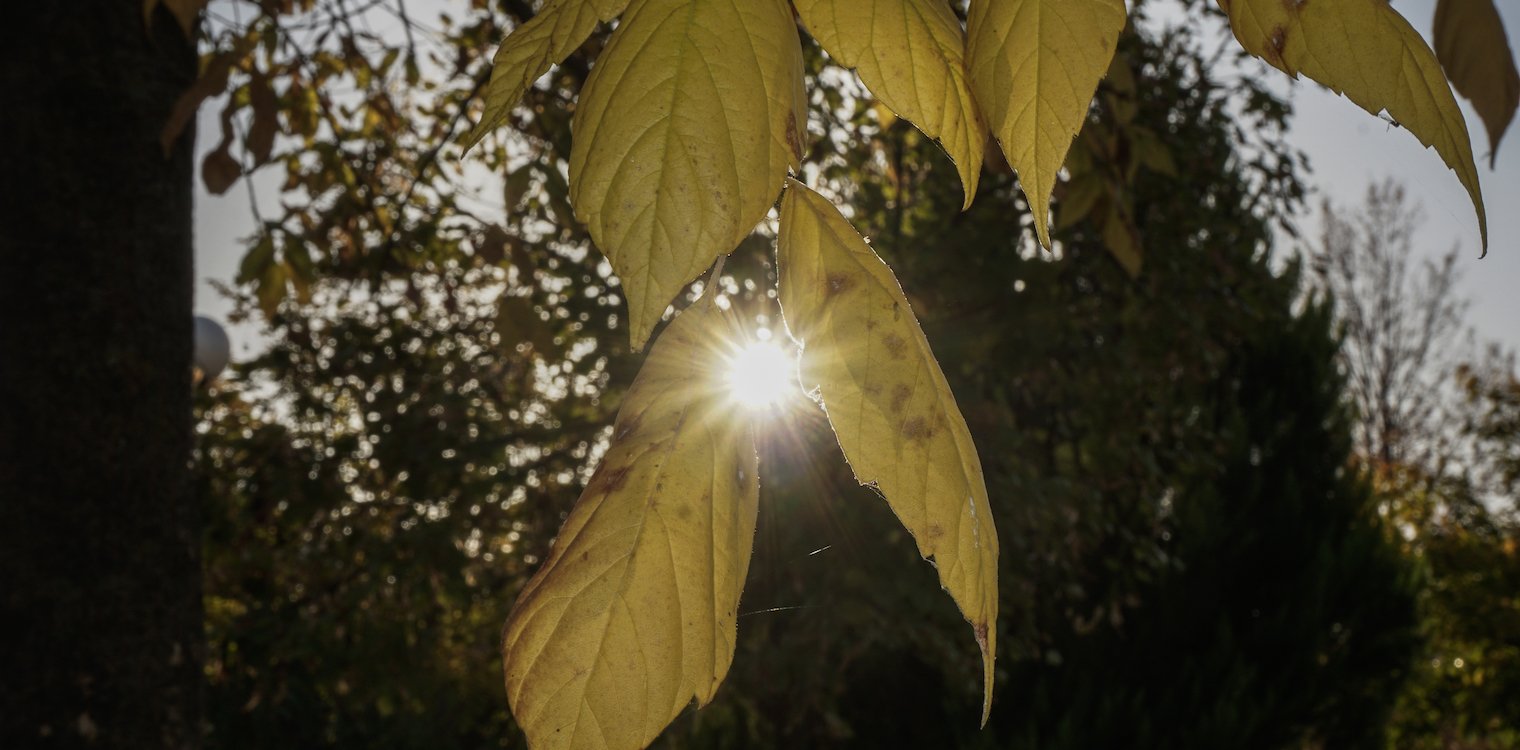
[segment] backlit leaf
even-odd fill
[[[573,207],[621,279],[629,305],[629,326],[634,348],[641,348],[672,299],[718,257],[733,250],[772,206],[790,164],[800,163],[807,112],[802,87],[802,55],[790,6],[783,0],[635,0],[590,75],[574,114],[570,188]]]
[[[1433,32],[1435,52],[1454,88],[1473,103],[1474,108],[1484,123],[1490,142],[1490,164],[1493,169],[1498,146],[1520,103],[1520,79],[1501,19],[1492,0],[1439,0],[1435,12]]]
[[[940,143],[957,166],[965,193],[964,206],[971,205],[979,178],[987,132],[978,115],[967,77],[964,55],[965,41],[960,21],[944,0],[793,0],[799,16],[820,45],[841,65],[855,69],[868,89],[894,113],[910,121]]]
[[[996,642],[998,542],[979,461],[967,427],[945,379],[894,275],[830,203],[800,183],[791,180],[783,198],[778,258],[780,296],[786,324],[803,345],[800,369],[804,389],[817,389],[841,447],[859,482],[878,488],[916,542],[921,555],[935,563],[941,582],[973,627],[983,657],[985,697],[983,723],[990,709]]]
[[[972,88],[989,129],[996,136],[1010,165],[1015,169],[1030,206],[1040,244],[1049,248],[1048,209],[1051,194],[1070,145],[1084,122],[1097,87],[1109,67],[1126,20],[1124,0],[972,0],[968,21],[968,63]]]
[[[1372,114],[1384,111],[1428,147],[1433,147],[1455,173],[1471,196],[1478,218],[1483,247],[1487,247],[1486,217],[1466,124],[1434,53],[1411,25],[1384,0],[1335,0],[1331,2],[1268,0],[1218,0],[1229,17],[1235,35],[1245,49],[1292,76],[1302,74],[1342,94]]]
[[[757,458],[748,419],[727,401],[720,377],[702,377],[720,362],[721,314],[711,303],[701,302],[682,313],[658,339],[616,418],[611,447],[563,527],[542,569],[526,584],[503,631],[506,687],[513,714],[534,749],[569,748],[632,750],[645,747],[694,699],[701,706],[712,698],[732,661],[736,634],[736,612],[752,549],[758,495]]]
[[[485,109],[481,120],[465,140],[471,146],[501,124],[532,84],[583,44],[599,22],[609,21],[618,16],[628,4],[628,0],[548,0],[537,14],[508,35],[494,57],[491,78],[485,93]]]

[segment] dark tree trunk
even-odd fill
[[[198,515],[190,489],[188,466],[191,433],[192,135],[186,133],[166,158],[157,139],[174,102],[196,74],[194,48],[164,9],[145,27],[142,0],[30,0],[6,4],[0,40],[0,428],[0,628],[0,747],[182,748],[199,746],[201,622]]]

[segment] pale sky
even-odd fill
[[[1417,246],[1420,252],[1438,256],[1460,242],[1459,267],[1464,274],[1462,289],[1472,302],[1468,318],[1482,339],[1499,340],[1511,349],[1520,349],[1520,123],[1512,124],[1500,145],[1494,170],[1489,169],[1488,136],[1467,101],[1458,96],[1468,123],[1488,215],[1489,243],[1488,256],[1480,260],[1480,242],[1476,217],[1464,187],[1433,151],[1423,148],[1411,134],[1371,116],[1352,103],[1307,80],[1289,88],[1296,111],[1291,134],[1294,143],[1308,154],[1313,172],[1307,183],[1342,206],[1359,202],[1367,184],[1390,176],[1406,184],[1410,197],[1422,202],[1427,221]],[[1394,6],[1429,40],[1435,0],[1399,0]],[[1510,38],[1512,51],[1520,44],[1520,1],[1498,0],[1497,4]],[[1317,232],[1319,224],[1317,215],[1302,223],[1306,234]]]
[[[1512,126],[1500,149],[1495,170],[1488,169],[1488,139],[1474,112],[1462,100],[1474,147],[1489,220],[1489,253],[1480,261],[1477,224],[1469,198],[1453,172],[1449,171],[1434,152],[1423,148],[1411,134],[1386,123],[1308,80],[1285,87],[1296,110],[1290,137],[1294,145],[1307,152],[1313,172],[1305,180],[1317,194],[1310,200],[1317,210],[1299,223],[1305,238],[1318,234],[1317,204],[1324,195],[1342,205],[1357,205],[1369,183],[1389,176],[1407,184],[1410,196],[1423,204],[1427,222],[1419,240],[1420,251],[1436,257],[1458,241],[1463,293],[1472,300],[1469,319],[1482,339],[1499,341],[1512,349],[1520,349],[1520,124]],[[229,307],[208,284],[210,280],[230,281],[244,252],[241,240],[253,231],[244,180],[223,196],[209,196],[197,180],[196,227],[196,312],[224,322]],[[1428,40],[1435,0],[1399,0],[1395,6]],[[220,101],[201,110],[198,153],[214,148]],[[1512,48],[1520,47],[1520,2],[1498,0]],[[246,326],[232,331],[235,359],[247,359],[255,343],[257,326]],[[259,179],[261,205],[276,207],[278,178],[271,170]],[[1262,72],[1285,82],[1287,78],[1273,69]]]

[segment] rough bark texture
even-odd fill
[[[0,382],[0,618],[7,633],[0,644],[0,747],[185,748],[199,746],[201,621],[198,516],[187,478],[191,430],[192,135],[186,133],[166,158],[157,139],[173,103],[195,75],[194,47],[162,8],[146,28],[142,0],[29,0],[7,4],[0,36]]]

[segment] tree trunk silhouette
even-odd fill
[[[185,748],[199,746],[201,623],[198,514],[189,483],[191,423],[192,133],[184,133],[166,157],[158,137],[176,99],[196,75],[194,46],[162,7],[145,26],[143,0],[11,3],[0,38],[0,191],[0,491],[0,568],[5,574],[0,610],[7,632],[0,655],[0,747]]]

